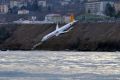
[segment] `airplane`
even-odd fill
[[[44,36],[41,40],[41,42],[35,45],[34,45],[33,49],[34,48],[42,44],[42,43],[55,36],[59,36],[61,34],[69,32],[73,27],[73,25],[77,22],[79,21],[77,20],[75,20],[73,16],[70,16],[70,23],[67,24],[59,28],[59,27],[58,23],[56,26],[56,30],[55,30],[52,32]]]
[[[67,24],[59,28],[58,23],[56,27],[56,28],[57,29],[52,32],[48,34],[42,38],[41,42],[43,42],[54,36],[59,36],[61,34],[69,32],[73,27],[71,26],[74,25],[77,21],[78,20],[74,20],[74,21]]]

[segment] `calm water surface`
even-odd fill
[[[6,51],[4,52],[0,52],[0,80],[120,80],[120,52],[65,52],[59,51],[61,52],[53,51]]]

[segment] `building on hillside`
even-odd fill
[[[69,23],[70,21],[70,16],[64,16],[64,23]]]
[[[0,0],[0,4],[4,4],[8,5],[10,0]]]
[[[8,5],[4,4],[0,4],[0,14],[4,14],[8,13]]]
[[[70,1],[62,1],[60,2],[61,6],[65,6],[70,4]]]
[[[22,10],[18,10],[18,15],[25,14],[29,14],[29,10],[24,9]]]
[[[111,4],[113,7],[115,2],[113,1],[103,1],[93,0],[89,0],[85,5],[85,12],[90,14],[97,15],[104,15],[104,13],[106,5],[106,4],[110,3],[108,4]]]
[[[46,0],[38,0],[38,6],[47,7],[47,3]]]
[[[19,1],[17,0],[11,0],[10,3],[10,8],[12,8],[16,6],[17,7],[19,3]]]
[[[120,10],[120,1],[114,3],[116,4],[114,5],[117,12],[119,12]]]
[[[4,14],[8,13],[9,0],[0,0],[0,14]]]
[[[9,6],[10,4],[10,8],[16,7],[21,8],[23,6],[27,6],[27,2],[26,1],[16,0],[11,0]]]
[[[49,14],[45,16],[45,21],[56,23],[64,23],[64,19],[63,16],[62,16],[59,14]]]
[[[99,1],[101,0],[87,0],[87,2],[92,2]]]
[[[74,18],[73,16],[71,16],[67,15],[63,16],[59,14],[49,14],[45,16],[45,22],[49,22],[58,23],[67,23],[71,22],[71,17],[72,17],[72,21]]]

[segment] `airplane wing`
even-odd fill
[[[60,33],[56,33],[55,36],[58,36],[62,33],[58,32]]]
[[[55,36],[59,36],[59,35],[64,33],[64,31],[59,31],[59,32],[55,34]]]
[[[60,31],[54,35],[59,36],[61,34],[67,33],[68,32],[72,29],[74,28],[72,26],[69,30],[65,31]]]

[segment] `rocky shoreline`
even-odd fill
[[[67,50],[84,51],[120,51],[120,23],[82,23],[78,22],[80,23],[75,24],[73,29],[69,32],[61,35],[57,37],[54,37],[45,42],[36,48],[35,50]],[[39,43],[43,36],[44,36],[54,30],[55,30],[55,24],[28,24],[24,25],[18,24],[1,24],[0,27],[0,49],[3,50],[31,50],[31,49],[35,44]]]

